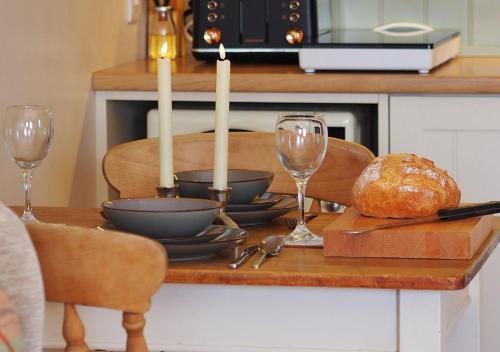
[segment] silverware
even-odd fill
[[[266,237],[259,246],[258,250],[259,250],[260,254],[259,258],[252,264],[253,269],[258,269],[263,262],[267,256],[275,256],[279,254],[284,242],[283,237],[274,235]]]
[[[359,235],[373,231],[382,229],[412,225],[437,221],[447,221],[463,219],[479,216],[500,213],[500,201],[483,203],[480,204],[454,208],[442,209],[438,211],[437,215],[434,215],[426,217],[400,220],[396,220],[387,223],[358,230],[346,230],[342,233],[353,235]]]
[[[229,264],[228,263],[228,267],[232,269],[236,269],[240,267],[254,254],[258,251],[259,245],[257,244],[258,245],[253,245],[245,248],[240,254],[237,259]]]
[[[289,229],[294,230],[296,227],[298,222],[298,218],[294,217],[288,217],[284,219],[286,224]],[[307,222],[317,217],[319,215],[317,214],[306,214],[304,217],[305,222]]]

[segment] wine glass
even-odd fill
[[[47,154],[50,148],[53,135],[53,119],[51,110],[47,107],[31,105],[22,105],[18,106],[8,106],[3,128],[5,146],[11,157],[20,168],[24,181],[25,202],[24,211],[21,220],[27,222],[38,222],[32,213],[31,202],[31,181],[33,169],[38,166]]]
[[[279,159],[285,169],[292,177],[296,181],[297,190],[299,218],[295,229],[285,237],[285,244],[292,245],[311,245],[313,246],[322,245],[323,237],[314,234],[307,228],[304,218],[304,202],[306,186],[309,179],[320,166],[325,156],[328,138],[328,133],[325,121],[322,115],[317,113],[293,113],[291,114],[280,114],[277,120],[275,133],[276,139],[276,148]]]

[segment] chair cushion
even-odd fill
[[[38,352],[42,351],[43,337],[43,325],[45,301],[42,278],[38,259],[30,237],[23,224],[15,214],[8,208],[0,202],[0,287],[9,298],[19,317],[23,336],[25,351]]]
[[[0,289],[0,351],[12,352],[19,351],[23,351],[23,345],[20,321],[16,311],[9,298],[4,291]]]

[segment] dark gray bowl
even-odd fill
[[[220,206],[218,202],[204,199],[168,198],[134,198],[130,199],[120,199],[111,201],[103,202],[102,207],[107,219],[118,228],[124,231],[145,235],[154,238],[159,238],[189,236],[193,236],[200,232],[213,222],[218,215]]]
[[[264,194],[272,182],[274,176],[273,172],[255,170],[231,169],[228,172],[228,187],[232,187],[229,200],[229,204],[246,204],[250,203]],[[176,172],[179,183],[179,194],[181,197],[209,199],[208,187],[211,187],[213,182],[213,170],[197,170],[193,171]]]

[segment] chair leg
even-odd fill
[[[144,328],[145,324],[145,320],[143,314],[139,314],[123,312],[123,322],[122,324],[127,333],[127,337],[126,352],[147,352],[148,350],[145,339],[143,333]]]
[[[65,304],[64,307],[63,334],[63,336],[67,344],[64,352],[88,352],[88,347],[84,341],[85,330],[84,329],[83,323],[82,323],[74,305],[70,304]]]

